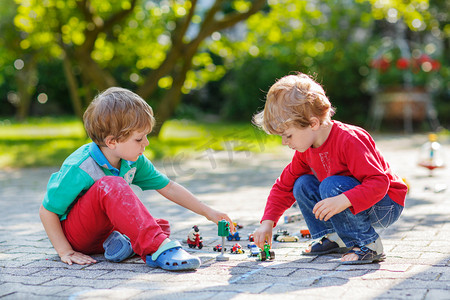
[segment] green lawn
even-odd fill
[[[80,146],[90,141],[85,134],[82,122],[74,118],[41,118],[37,119],[30,119],[24,123],[18,123],[4,119],[0,121],[0,168],[14,168],[48,166],[59,166],[67,156]],[[150,144],[145,153],[150,159],[160,159],[164,157],[171,157],[181,154],[185,157],[191,157],[209,149],[221,151],[240,151],[263,152],[274,151],[281,143],[279,137],[267,135],[250,124],[222,123],[203,123],[185,120],[172,120],[165,123],[158,137],[151,137]]]

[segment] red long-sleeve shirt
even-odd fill
[[[407,191],[407,187],[403,180],[393,173],[389,165],[378,150],[372,137],[362,128],[342,123],[334,120],[333,125],[327,140],[319,148],[310,148],[303,153],[296,151],[293,158],[292,162],[287,165],[273,186],[269,195],[262,220],[271,220],[276,223],[284,212],[294,204],[295,200],[293,193],[293,186],[297,178],[305,174],[313,174],[321,182],[326,178],[333,175],[352,176],[362,183],[349,191],[344,192],[352,205],[349,210],[356,214],[371,207],[383,198],[387,193],[393,201],[403,206]]]

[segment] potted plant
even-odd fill
[[[419,87],[426,90],[434,76],[440,68],[441,64],[438,60],[434,59],[419,49],[415,49],[410,53],[402,53],[398,47],[385,52],[383,52],[371,60],[370,67],[376,71],[376,76],[377,84],[381,90],[385,90],[412,87]]]
[[[377,51],[370,61],[369,89],[373,92],[374,97],[372,111],[372,116],[378,124],[382,118],[389,119],[401,119],[405,120],[405,129],[412,132],[412,121],[422,121],[433,113],[432,103],[430,93],[430,88],[434,83],[441,65],[439,61],[433,58],[421,47],[410,47],[406,40],[386,38],[382,46],[378,47]],[[427,48],[430,52],[434,49],[431,46]]]

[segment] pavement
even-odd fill
[[[411,188],[400,220],[380,233],[387,257],[385,261],[377,264],[354,266],[340,265],[338,255],[311,257],[301,256],[301,252],[311,241],[305,237],[294,243],[274,243],[275,261],[261,262],[248,255],[248,250],[243,254],[227,254],[229,261],[216,261],[217,253],[211,249],[221,241],[215,224],[166,200],[154,191],[136,191],[143,202],[155,217],[169,219],[172,229],[172,238],[184,242],[192,225],[199,225],[205,245],[202,249],[186,250],[202,259],[202,265],[197,271],[173,272],[149,268],[136,256],[121,263],[108,263],[101,254],[93,256],[99,261],[91,265],[67,265],[61,262],[48,239],[39,219],[38,210],[44,195],[48,177],[58,168],[0,170],[0,299],[201,299],[341,299],[450,299],[450,189],[450,173],[448,168],[436,169],[432,176],[417,164],[420,146],[428,139],[425,134],[407,135],[374,136],[377,144],[395,172],[406,179]],[[215,208],[226,212],[243,227],[239,232],[242,239],[240,243],[246,250],[248,234],[256,229],[263,212],[267,195],[274,181],[294,154],[284,147],[276,153],[266,152],[263,144],[259,144],[261,154],[242,152],[215,152],[207,150],[197,156],[185,160],[183,155],[154,163],[157,167],[198,196],[201,200]],[[299,230],[306,228],[303,220],[285,224],[282,220],[274,231],[280,228],[289,230],[292,235],[299,235]],[[450,139],[440,141],[450,164]],[[286,214],[299,214],[298,208],[290,208]],[[226,241],[225,246],[229,249],[235,242]]]

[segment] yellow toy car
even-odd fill
[[[286,231],[288,230],[279,230],[275,236],[274,237],[275,241],[282,242],[298,242],[299,240],[300,239],[296,236],[292,236]]]

